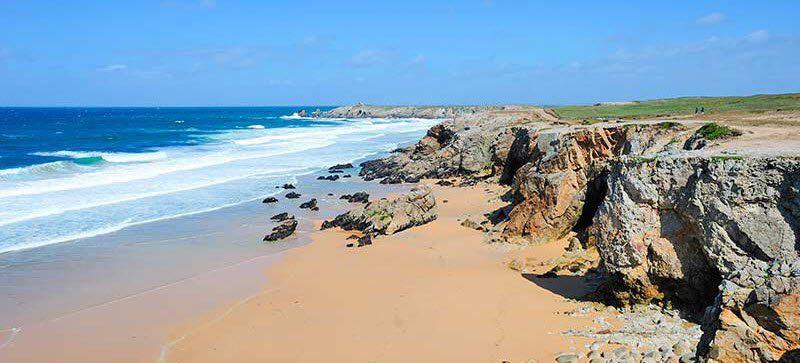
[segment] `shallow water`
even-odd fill
[[[416,140],[437,121],[413,119],[307,119],[289,116],[297,108],[270,107],[260,108],[0,108],[0,253],[36,247],[109,233],[134,225],[214,210],[258,199],[275,192],[271,185],[293,181],[298,177],[340,162],[347,162],[392,149],[399,144]]]

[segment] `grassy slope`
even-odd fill
[[[764,111],[781,109],[782,110],[800,110],[800,94],[779,94],[777,95],[759,95],[743,97],[692,97],[639,101],[631,104],[590,106],[565,106],[553,108],[561,118],[574,120],[587,119],[610,118],[655,117],[657,116],[693,114],[696,107],[704,107],[707,113],[727,111]]]

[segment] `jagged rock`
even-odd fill
[[[289,219],[294,219],[294,216],[292,216],[285,212],[282,212],[271,217],[270,219],[274,221],[281,222],[282,222]]]
[[[369,194],[365,192],[357,192],[351,195],[349,194],[341,195],[340,199],[346,200],[351,203],[367,203],[369,200]]]
[[[335,169],[331,169],[333,170],[328,170],[328,173],[334,174],[343,173],[343,170]]]
[[[626,303],[665,300],[696,310],[706,307],[703,319],[704,336],[700,343],[698,352],[717,362],[774,362],[800,344],[800,279],[791,272],[800,257],[800,160],[779,158],[756,158],[717,160],[712,158],[684,157],[666,159],[650,164],[627,160],[613,164],[607,176],[607,196],[598,208],[591,231],[606,270],[612,281],[605,286],[618,300]]]
[[[307,112],[303,109],[302,109],[296,112],[298,117],[303,117],[308,117],[308,116]]]
[[[382,199],[377,201],[369,202],[363,206],[359,206],[348,212],[337,216],[334,220],[323,222],[323,229],[336,226],[346,230],[359,230],[367,234],[392,234],[414,226],[425,224],[437,218],[437,212],[435,198],[430,188],[426,186],[421,186],[410,190],[412,191],[393,200]]]
[[[274,203],[278,202],[278,199],[275,197],[268,197],[263,200],[262,199],[262,203]]]
[[[285,197],[288,199],[296,199],[302,196],[301,195],[301,194],[294,192],[290,192],[285,195]]]
[[[351,178],[351,174],[345,174],[340,177],[344,178]]]
[[[341,178],[339,177],[341,176],[333,174],[335,175],[319,176],[318,175],[317,180],[320,180],[335,181]]]
[[[317,118],[321,117],[322,113],[320,109],[318,107],[316,110],[312,112],[311,116],[315,118]]]
[[[447,180],[446,180],[443,179],[436,182],[437,185],[449,187],[454,185],[453,183]]]
[[[357,241],[358,242],[357,246],[359,247],[363,247],[368,245],[372,245],[372,236],[369,234],[367,234],[363,236],[358,238]]]
[[[312,198],[312,199],[306,202],[302,203],[299,207],[299,208],[304,209],[311,209],[309,210],[315,211],[319,210],[318,206],[317,205],[317,200],[316,198]]]
[[[296,229],[298,222],[294,219],[287,219],[282,222],[278,225],[272,229],[272,232],[265,236],[263,240],[266,241],[275,241],[283,239],[293,234]]]
[[[481,231],[485,230],[483,229],[485,228],[473,220],[466,218],[468,219],[466,219],[460,223],[460,225],[465,227]]]
[[[342,170],[353,168],[353,165],[350,163],[346,163],[344,164],[339,164],[332,166],[328,169],[329,171]]]
[[[293,184],[289,184],[287,183],[282,186],[283,189],[296,189],[296,188]]]

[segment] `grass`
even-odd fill
[[[612,104],[591,106],[587,105],[581,106],[562,106],[553,108],[560,118],[575,120],[604,119],[621,118],[625,119],[651,117],[660,117],[672,115],[692,115],[697,107],[704,107],[706,113],[713,113],[729,111],[739,111],[758,112],[780,110],[800,110],[800,94],[778,94],[774,95],[758,95],[742,97],[689,97],[640,101],[623,104]]]
[[[738,131],[730,128],[726,126],[715,123],[708,123],[698,129],[697,133],[707,140],[713,140],[724,137],[733,136],[738,136],[742,134]]]

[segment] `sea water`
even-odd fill
[[[245,108],[0,108],[0,253],[34,248],[109,233],[134,225],[216,210],[264,197],[278,192],[275,186],[339,163],[357,160],[416,140],[437,121],[417,119],[315,119],[299,117],[295,112],[302,107],[249,107]]]

